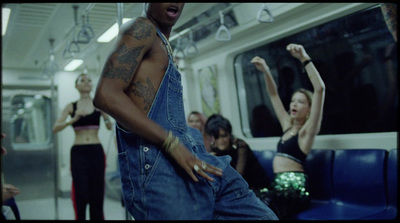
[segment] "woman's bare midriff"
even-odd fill
[[[96,144],[100,144],[100,141],[98,137],[98,129],[80,129],[78,130],[74,130],[75,132],[75,136],[74,145],[81,145]]]
[[[273,160],[273,167],[274,173],[287,172],[304,172],[304,169],[302,165],[286,157],[280,156],[275,156]]]

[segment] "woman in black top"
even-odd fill
[[[305,206],[304,202],[308,203],[308,194],[306,186],[306,182],[307,176],[304,172],[303,164],[313,145],[316,135],[319,133],[322,119],[323,107],[325,95],[325,85],[318,72],[302,45],[294,44],[289,44],[286,48],[290,53],[302,63],[310,81],[314,89],[314,93],[304,89],[300,89],[294,92],[291,100],[289,114],[285,109],[281,99],[278,93],[277,88],[269,68],[264,59],[256,56],[251,61],[257,69],[263,72],[267,88],[267,92],[271,101],[274,111],[284,132],[278,144],[278,149],[276,155],[273,160],[273,168],[275,175],[272,200],[271,207],[280,219],[289,219]]]
[[[78,101],[68,104],[64,109],[53,127],[53,132],[56,133],[71,125],[75,133],[75,138],[71,152],[71,156],[70,160],[72,179],[72,188],[71,195],[75,212],[75,216],[76,220],[85,220],[86,210],[86,206],[89,205],[90,215],[90,220],[104,220],[103,205],[104,200],[105,178],[105,153],[98,137],[98,132],[100,121],[100,117],[103,117],[108,130],[112,129],[112,125],[107,114],[95,108],[92,102],[93,100],[90,94],[92,89],[92,85],[91,78],[85,74],[81,74],[76,78],[75,87],[80,92],[80,97]]]
[[[237,138],[232,135],[232,127],[229,120],[218,114],[213,114],[208,118],[205,129],[206,133],[211,136],[211,153],[218,156],[229,155],[232,159],[230,163],[243,177],[247,182],[252,190],[258,195],[258,191],[268,185],[267,177],[262,167],[253,153],[249,146],[244,140]]]

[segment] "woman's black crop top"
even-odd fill
[[[73,128],[84,128],[90,126],[99,126],[100,120],[100,115],[101,115],[100,111],[99,111],[95,109],[91,114],[85,116],[80,118],[79,120],[72,124]],[[72,111],[71,117],[74,117],[76,109],[77,109],[77,102],[74,102],[73,105],[73,113]]]
[[[296,134],[296,135],[292,137],[285,141],[281,140],[283,139],[281,138],[278,144],[277,150],[277,154],[275,155],[283,156],[291,159],[301,164],[303,164],[305,161],[307,155],[302,152],[298,144],[298,134]]]

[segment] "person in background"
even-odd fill
[[[300,210],[307,207],[309,200],[309,194],[307,191],[307,177],[303,165],[307,156],[312,148],[316,135],[320,132],[325,94],[325,85],[320,75],[309,56],[302,45],[294,44],[290,44],[285,48],[291,55],[299,60],[302,64],[314,89],[314,94],[305,89],[299,89],[293,93],[290,105],[289,114],[285,109],[278,93],[277,88],[269,68],[264,59],[257,56],[250,60],[258,70],[264,73],[267,90],[268,95],[271,101],[274,111],[283,130],[283,134],[277,146],[277,152],[273,160],[273,168],[275,175],[275,179],[272,188],[272,192],[266,192],[267,197],[266,200],[281,220],[289,219]]]
[[[201,132],[187,126],[183,103],[181,76],[173,60],[172,50],[168,40],[173,26],[178,20],[184,7],[184,3],[151,3],[144,3],[144,15],[126,23],[122,26],[114,46],[105,63],[95,94],[94,105],[115,119],[123,195],[125,205],[135,220],[210,220],[214,219],[225,220],[241,219],[246,220],[265,219],[263,220],[277,219],[276,215],[259,199],[251,191],[241,176],[229,164],[229,159],[214,156],[206,152]]]
[[[1,188],[2,192],[1,197],[2,195],[2,215],[1,219],[4,220],[21,220],[19,210],[14,197],[21,193],[20,192],[19,188],[18,188],[13,185],[9,184],[5,184],[3,181],[3,172],[1,172]],[[5,147],[1,146],[1,162],[3,158],[7,153],[7,151]],[[5,134],[1,133],[1,139],[3,139],[7,136]]]
[[[252,190],[258,195],[258,191],[263,188],[267,187],[269,183],[266,175],[261,165],[247,143],[243,140],[235,137],[232,133],[232,126],[229,120],[219,114],[213,114],[208,118],[206,125],[206,133],[212,136],[211,144],[212,148],[212,153],[219,156],[229,155],[232,159],[230,163],[243,177],[247,182]]]
[[[53,127],[53,132],[56,133],[64,129],[69,126],[73,127],[75,134],[75,139],[71,151],[70,161],[72,177],[72,191],[71,193],[76,220],[85,220],[86,216],[86,208],[89,204],[90,216],[90,220],[104,220],[104,214],[103,210],[105,186],[105,169],[106,161],[104,151],[99,139],[98,133],[100,122],[100,118],[103,117],[107,129],[111,131],[112,125],[108,115],[94,107],[90,93],[92,89],[92,82],[90,77],[85,74],[81,74],[76,78],[75,87],[79,92],[80,96],[79,100],[68,104],[63,110],[60,117],[56,121]],[[71,118],[67,120],[69,115]]]
[[[207,152],[211,152],[211,139],[209,135],[205,133],[205,126],[207,119],[203,114],[197,111],[192,111],[188,116],[187,121],[189,126],[199,130],[202,134],[204,142],[205,147]]]

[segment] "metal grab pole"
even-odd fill
[[[117,3],[117,19],[118,27],[120,28],[122,24],[123,14],[123,3]]]

